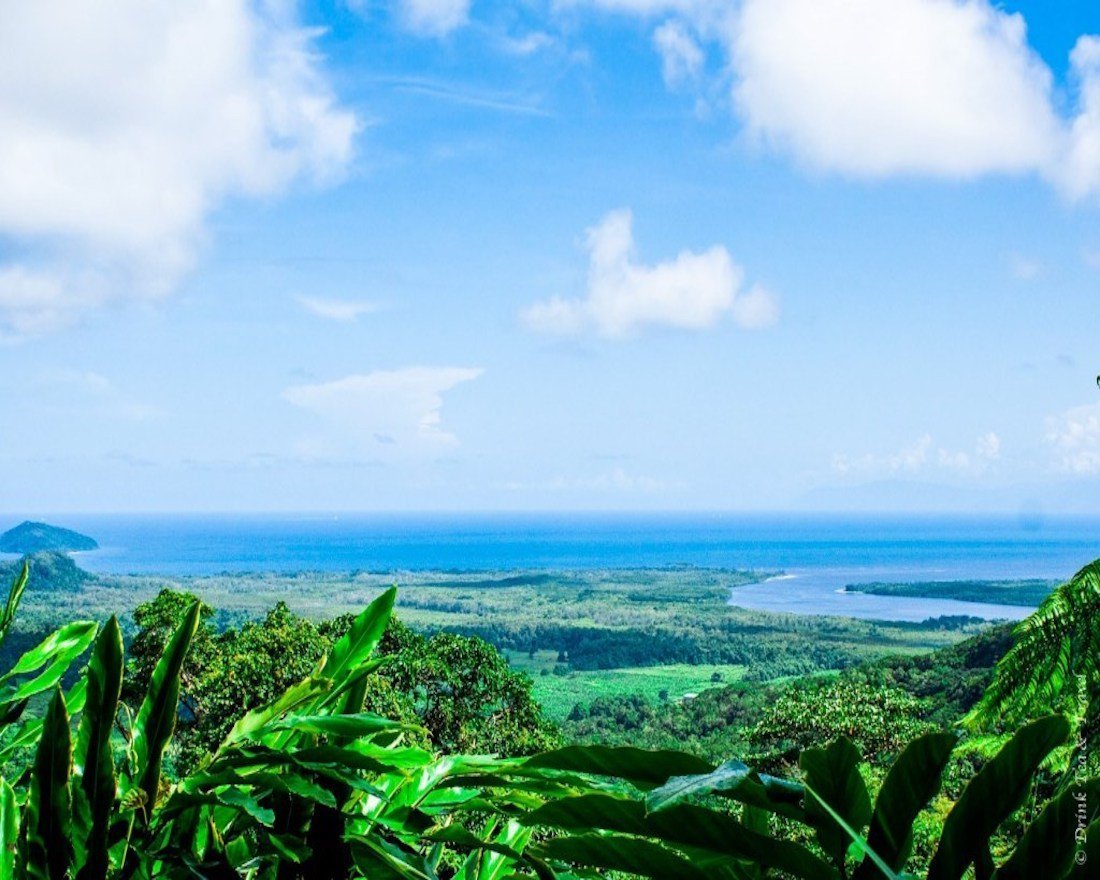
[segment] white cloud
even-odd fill
[[[592,330],[608,338],[623,338],[647,326],[665,326],[699,331],[713,326],[727,314],[744,327],[757,328],[774,322],[779,314],[775,298],[760,287],[739,295],[744,273],[724,247],[716,246],[702,252],[681,251],[675,259],[652,265],[637,263],[630,210],[609,212],[598,225],[587,230],[586,244],[590,260],[586,295],[583,299],[556,297],[530,306],[520,315],[527,325],[542,332],[572,334]]]
[[[460,384],[478,378],[483,371],[477,368],[445,367],[411,367],[395,370],[382,370],[323,383],[291,386],[282,393],[285,400],[319,416],[335,430],[334,434],[314,443],[311,448],[322,453],[337,451],[360,455],[373,454],[429,453],[455,445],[458,439],[443,429],[441,417],[443,394]]]
[[[532,31],[519,36],[500,35],[499,40],[499,46],[505,53],[521,57],[526,57],[557,46],[557,41],[551,34],[541,31]]]
[[[651,494],[685,488],[682,482],[668,482],[650,476],[632,474],[620,466],[609,471],[599,473],[593,476],[575,477],[558,476],[546,481],[513,481],[502,484],[498,487],[508,491],[570,492],[575,491],[585,491]]]
[[[1055,94],[1054,74],[1028,42],[1025,18],[984,0],[744,0],[738,6],[714,0],[576,0],[600,9],[647,17],[673,13],[689,23],[695,34],[720,46],[727,56],[733,103],[750,139],[789,154],[808,166],[863,178],[910,175],[963,179],[994,173],[1039,175],[1072,200],[1100,195],[1100,36],[1081,35],[1071,53],[1068,94]]]
[[[1001,443],[999,436],[993,432],[987,432],[976,440],[973,451],[952,450],[942,447],[936,447],[932,435],[926,433],[913,442],[892,453],[881,455],[869,453],[854,457],[843,454],[834,455],[832,469],[838,474],[865,477],[892,477],[922,473],[934,468],[946,471],[976,475],[983,474],[1000,455]]]
[[[557,5],[563,7],[588,5],[605,11],[648,16],[652,16],[670,13],[678,13],[695,18],[701,17],[718,9],[729,6],[728,0],[557,0]]]
[[[926,433],[913,444],[900,450],[888,459],[889,468],[893,472],[907,471],[912,472],[920,469],[927,460],[928,453],[932,445],[932,437]]]
[[[1048,420],[1046,440],[1054,456],[1056,468],[1061,471],[1081,475],[1100,474],[1100,404],[1090,404],[1071,409]]]
[[[1009,269],[1014,278],[1021,281],[1032,281],[1037,279],[1042,275],[1043,269],[1041,264],[1037,261],[1019,254],[1011,254],[1009,261]]]
[[[1050,175],[1071,197],[1079,198],[1100,193],[1100,36],[1081,36],[1070,54],[1071,72],[1078,85],[1078,116],[1073,120],[1069,140],[1068,155],[1053,168]]]
[[[1001,446],[1001,441],[999,436],[993,432],[989,432],[978,438],[976,445],[976,453],[979,457],[988,461],[992,461],[1000,458]]]
[[[778,298],[772,293],[759,286],[755,286],[746,292],[738,295],[732,304],[731,313],[735,323],[746,329],[760,329],[768,327],[776,323],[780,316],[780,307]]]
[[[21,265],[0,265],[0,315],[8,329],[18,335],[42,332],[68,321],[71,311],[90,298],[91,290],[85,289],[83,297],[76,297],[58,273],[44,270],[37,270]]]
[[[654,43],[662,59],[662,75],[667,86],[675,88],[695,80],[701,72],[705,59],[704,51],[686,26],[678,20],[669,20],[656,29],[654,36]]]
[[[1051,73],[1027,45],[1024,19],[996,10],[983,0],[746,0],[731,48],[737,79],[733,98],[751,133],[793,153],[809,164],[859,175],[911,173],[964,177],[991,171],[1017,172],[1047,166],[1054,159],[1058,125],[1050,105]]]
[[[301,296],[297,298],[300,305],[309,312],[319,317],[344,323],[352,323],[362,316],[376,312],[380,306],[368,301],[344,300]]]
[[[228,196],[271,196],[302,175],[324,181],[340,173],[349,160],[357,124],[353,115],[337,106],[311,46],[315,33],[297,24],[287,3],[252,4],[244,0],[151,4],[134,0],[105,0],[92,6],[46,0],[10,6],[0,21],[0,232],[19,256],[0,268],[0,322],[20,333],[39,332],[69,322],[81,311],[112,299],[159,296],[169,292],[194,261],[207,214]]]
[[[444,36],[466,24],[469,19],[471,0],[400,0],[399,6],[401,17],[410,31],[427,36]]]
[[[55,369],[38,374],[34,382],[36,402],[56,405],[71,413],[79,409],[89,409],[108,418],[140,422],[159,417],[163,414],[161,410],[136,400],[104,375],[93,370]]]

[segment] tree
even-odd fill
[[[412,739],[445,752],[462,751],[509,754],[529,754],[556,745],[559,735],[531,695],[529,679],[511,670],[497,649],[478,639],[441,633],[427,639],[391,617],[379,644],[380,669],[364,679],[364,707],[391,719],[424,727]],[[181,676],[180,719],[170,758],[176,772],[187,773],[220,744],[244,713],[269,702],[295,682],[301,680],[349,629],[354,620],[349,614],[318,625],[294,613],[281,601],[263,619],[218,633],[211,624],[214,610],[200,603],[200,622]],[[193,595],[164,590],[153,600],[136,608],[134,618],[139,630],[133,642],[125,696],[133,702],[143,691],[170,635],[197,600]]]
[[[551,747],[560,741],[556,728],[543,716],[541,708],[532,696],[530,679],[510,669],[504,657],[483,639],[440,632],[426,639],[395,619],[390,622],[378,653],[387,661],[378,674],[410,700],[417,717],[429,733],[432,745],[446,752],[465,751],[507,754],[530,754]]]
[[[843,737],[852,740],[863,754],[870,755],[877,764],[889,755],[896,754],[905,743],[928,730],[928,725],[921,721],[921,702],[899,688],[871,685],[852,676],[826,680],[811,680],[787,686],[765,710],[763,716],[750,733],[750,742],[771,760],[793,763],[801,750],[819,742]]]

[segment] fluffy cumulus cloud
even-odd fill
[[[521,314],[526,324],[537,331],[570,335],[590,331],[609,338],[624,338],[652,325],[691,330],[707,329],[727,316],[746,328],[760,328],[776,322],[779,307],[773,295],[758,287],[742,293],[743,272],[722,245],[701,252],[681,251],[673,260],[647,265],[638,260],[633,236],[632,215],[627,209],[610,212],[598,225],[587,230],[586,245],[590,259],[586,295],[582,298],[555,298],[532,305]]]
[[[1091,475],[1100,474],[1100,404],[1092,404],[1074,408],[1048,420],[1046,440],[1053,454],[1056,468],[1065,473],[1080,475]]]
[[[982,0],[751,0],[745,3],[731,49],[737,77],[733,98],[751,133],[792,152],[807,163],[854,174],[925,173],[966,177],[988,171],[1016,172],[1049,167],[1056,155],[1059,126],[1050,104],[1051,73],[1028,46],[1024,19],[999,11]]]
[[[303,446],[317,455],[333,455],[390,457],[394,455],[432,453],[454,446],[458,440],[442,427],[443,395],[459,384],[478,378],[483,371],[477,368],[451,367],[411,367],[395,370],[381,370],[322,383],[291,386],[283,392],[284,399],[319,416],[330,430],[324,437]]]
[[[89,5],[43,0],[11,6],[0,19],[0,236],[13,256],[0,266],[0,322],[18,333],[37,332],[64,324],[89,307],[120,297],[155,297],[169,292],[191,265],[202,240],[205,217],[228,196],[270,196],[302,176],[324,181],[341,173],[350,157],[357,120],[335,102],[311,43],[316,34],[295,21],[292,4],[188,0],[166,3],[114,0]]]
[[[1050,181],[1071,200],[1100,195],[1100,37],[1082,35],[1072,51],[1066,93],[1057,92],[1052,71],[1029,44],[1025,19],[985,0],[743,0],[738,4],[706,0],[586,0],[589,6],[654,18],[655,38],[666,74],[670,71],[670,34],[697,34],[722,48],[727,57],[733,105],[749,136],[767,147],[787,153],[808,166],[858,177],[917,175],[964,179],[990,173],[1034,173]]]
[[[1071,196],[1079,198],[1100,193],[1100,36],[1084,36],[1078,40],[1070,56],[1071,71],[1079,86],[1079,113],[1072,123],[1068,153],[1065,160],[1056,167],[1053,176]]]

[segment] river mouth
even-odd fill
[[[934,580],[952,580],[941,570],[882,567],[869,568],[863,566],[795,570],[752,584],[731,588],[729,605],[754,610],[895,621],[920,622],[930,618],[962,616],[993,620],[1021,620],[1033,611],[1032,607],[931,598],[889,596],[847,591],[845,586],[873,581],[903,583]]]

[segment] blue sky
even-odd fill
[[[86,22],[69,2],[30,4],[0,23],[0,477],[6,512],[185,510],[583,509],[806,509],[1100,512],[1100,360],[1100,37],[1096,4],[950,2],[946,0],[581,0],[503,4],[458,0],[327,3],[178,3],[155,10],[133,0],[112,0]]]

